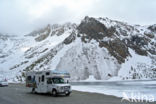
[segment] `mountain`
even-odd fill
[[[2,78],[6,77],[10,81],[24,81],[25,74],[27,71],[36,70],[36,71],[43,70],[54,70],[52,69],[61,70],[65,70],[71,73],[71,80],[75,81],[80,80],[85,80],[91,76],[98,80],[119,79],[123,80],[132,79],[152,79],[156,78],[156,25],[145,26],[135,25],[130,25],[126,23],[106,18],[94,18],[86,16],[81,22],[80,24],[76,24],[68,23],[60,25],[58,24],[51,25],[47,25],[45,28],[34,31],[24,36],[12,36],[4,35],[0,34],[0,77]]]

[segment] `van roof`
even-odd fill
[[[66,71],[62,71],[56,70],[52,70],[52,73],[57,74],[70,74]]]
[[[61,71],[60,70],[42,70],[42,71],[30,71],[26,73],[29,73],[30,74],[30,73],[34,73],[35,74],[35,73],[49,72],[53,74],[65,74],[68,75],[70,73],[64,70],[62,71],[62,70]],[[36,72],[34,73],[34,72]]]

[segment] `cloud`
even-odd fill
[[[1,0],[0,3],[0,14],[1,12],[0,19],[1,20],[0,27],[0,32],[4,33],[25,34],[30,32],[35,29],[40,28],[48,24],[61,23],[68,22],[74,22],[79,23],[81,19],[83,19],[85,15],[96,17],[107,17],[111,19],[114,19],[123,21],[128,22],[132,24],[142,24],[140,25],[152,24],[156,23],[156,16],[155,11],[156,9],[155,4],[156,6],[156,1],[154,0]]]

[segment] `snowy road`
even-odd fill
[[[113,97],[115,96],[110,96],[102,94],[92,93],[83,92],[73,91],[71,95],[72,96],[67,97],[63,96],[53,97],[49,95],[41,94],[31,94],[29,89],[26,88],[25,85],[21,84],[12,84],[8,86],[10,87],[0,87],[0,104],[155,104],[155,102],[153,103],[145,103],[147,102],[141,103],[133,103],[126,101],[121,102],[121,98]]]

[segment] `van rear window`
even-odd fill
[[[42,75],[42,79],[41,79],[43,83],[44,81],[44,75]]]

